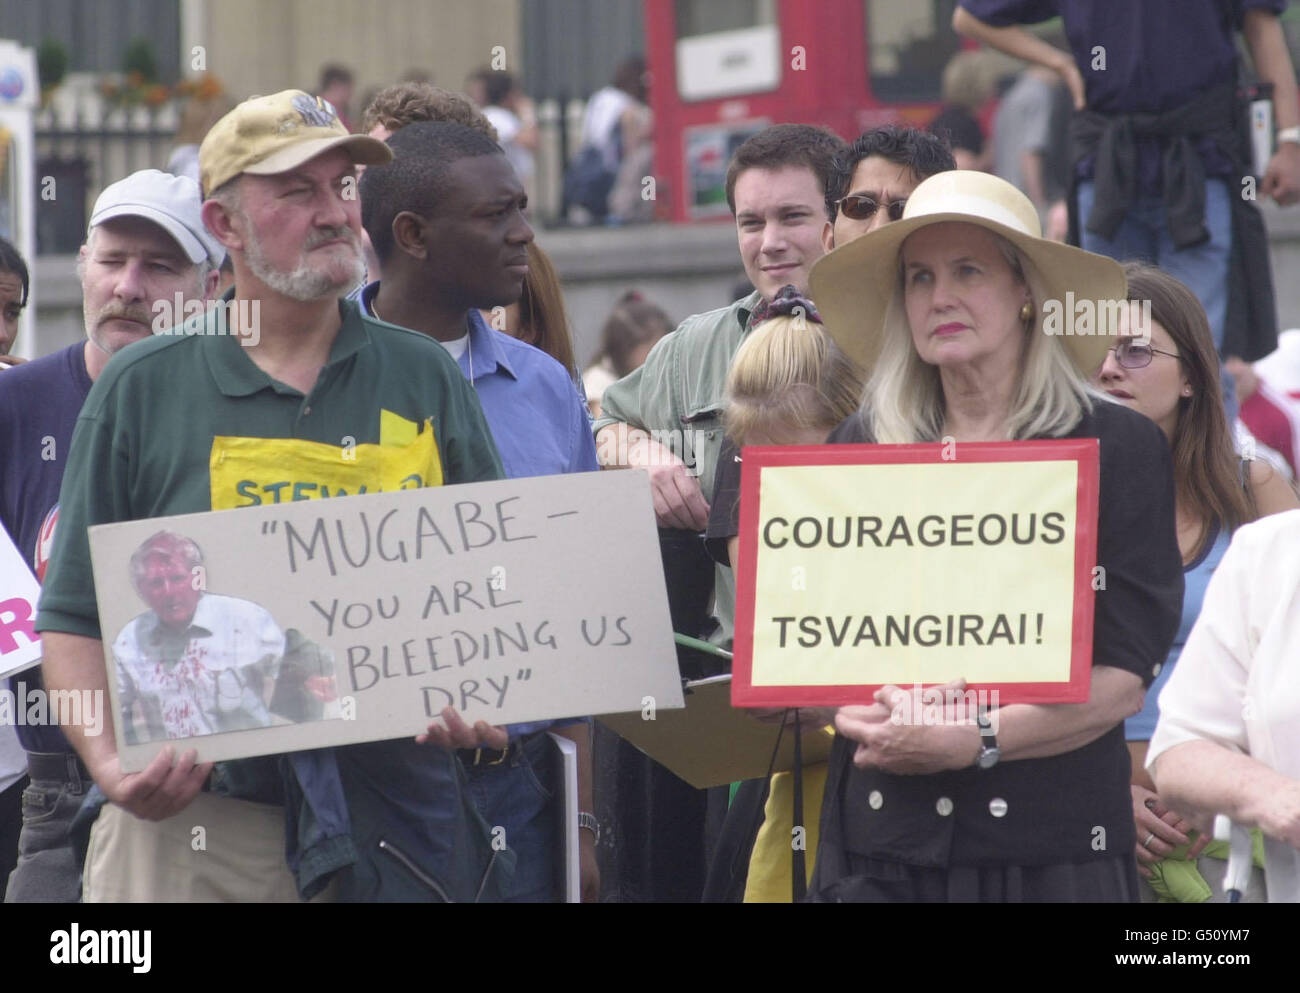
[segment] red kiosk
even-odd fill
[[[955,0],[739,0],[645,0],[645,27],[655,130],[660,219],[682,222],[729,216],[724,193],[725,168],[735,148],[756,131],[776,122],[819,123],[850,139],[869,128],[892,121],[924,125],[938,110],[938,82],[946,61],[963,46],[950,27]]]

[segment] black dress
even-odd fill
[[[989,770],[969,769],[925,775],[897,775],[853,766],[854,742],[837,736],[832,752],[820,827],[820,845],[810,891],[816,899],[832,901],[1136,901],[1135,833],[1129,788],[1130,762],[1120,721],[1088,746],[1047,758],[1004,761]],[[1133,672],[1148,687],[1168,652],[1179,623],[1183,590],[1182,563],[1176,536],[1171,456],[1163,433],[1148,418],[1117,404],[1098,399],[1067,438],[1098,437],[1100,444],[1100,487],[1097,561],[1106,582],[1095,598],[1093,662]],[[854,414],[831,433],[828,443],[870,443],[862,417]],[[726,500],[728,475],[740,476],[732,452],[729,466],[719,466],[715,513],[735,512],[736,499]],[[736,532],[734,522],[710,521],[709,536],[718,540]]]

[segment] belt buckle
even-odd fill
[[[509,756],[510,752],[511,743],[508,742],[505,749],[499,750],[499,754],[496,758],[484,760],[484,752],[498,751],[495,749],[486,749],[481,746],[474,749],[474,753],[473,766],[495,766],[504,763]]]

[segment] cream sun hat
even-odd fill
[[[1055,334],[1082,375],[1089,378],[1105,359],[1107,349],[1114,344],[1112,321],[1119,301],[1126,300],[1127,286],[1122,267],[1115,260],[1042,238],[1038,215],[1030,200],[1011,184],[985,172],[956,170],[936,174],[921,182],[909,197],[902,218],[833,250],[813,265],[810,283],[811,295],[822,314],[826,329],[843,351],[870,373],[881,351],[886,313],[899,285],[899,258],[904,240],[919,229],[936,223],[959,222],[974,224],[1009,240],[1019,251],[1036,298],[1035,332]],[[1092,312],[1090,323],[1075,322],[1074,315]]]

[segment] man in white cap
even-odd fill
[[[86,243],[80,250],[78,269],[83,293],[86,340],[6,372],[0,389],[0,520],[34,572],[43,580],[58,509],[58,498],[76,418],[92,386],[116,350],[150,335],[155,316],[177,299],[206,301],[213,295],[225,249],[202,225],[199,189],[193,180],[146,169],[107,187],[93,206]],[[68,828],[92,779],[57,726],[24,724],[17,729],[27,757],[30,780],[19,847],[20,861],[8,882],[7,902],[76,902],[80,889],[80,868],[68,840]],[[10,678],[17,699],[27,699],[42,687],[39,667]]]
[[[362,277],[356,165],[387,163],[392,153],[381,141],[348,133],[329,103],[293,90],[243,102],[211,128],[199,151],[204,223],[231,255],[236,283],[226,309],[187,320],[182,333],[155,337],[120,357],[95,384],[83,411],[62,492],[60,525],[35,627],[42,633],[47,680],[57,689],[105,690],[106,675],[86,530],[95,524],[245,506],[335,492],[374,492],[414,478],[423,486],[501,478],[501,465],[478,403],[453,360],[434,340],[365,318],[345,295]],[[99,737],[68,727],[69,738],[109,801],[94,824],[86,859],[84,901],[283,901],[307,898],[430,900],[434,889],[467,900],[497,883],[487,830],[471,835],[453,751],[408,739],[209,765],[168,745],[141,773],[125,774],[119,760],[109,717]],[[482,722],[469,729],[453,712],[420,739],[444,746],[505,746],[507,734]],[[415,872],[380,846],[399,841]],[[334,446],[338,459],[320,459],[324,446]],[[203,825],[205,843],[195,847],[195,825]]]

